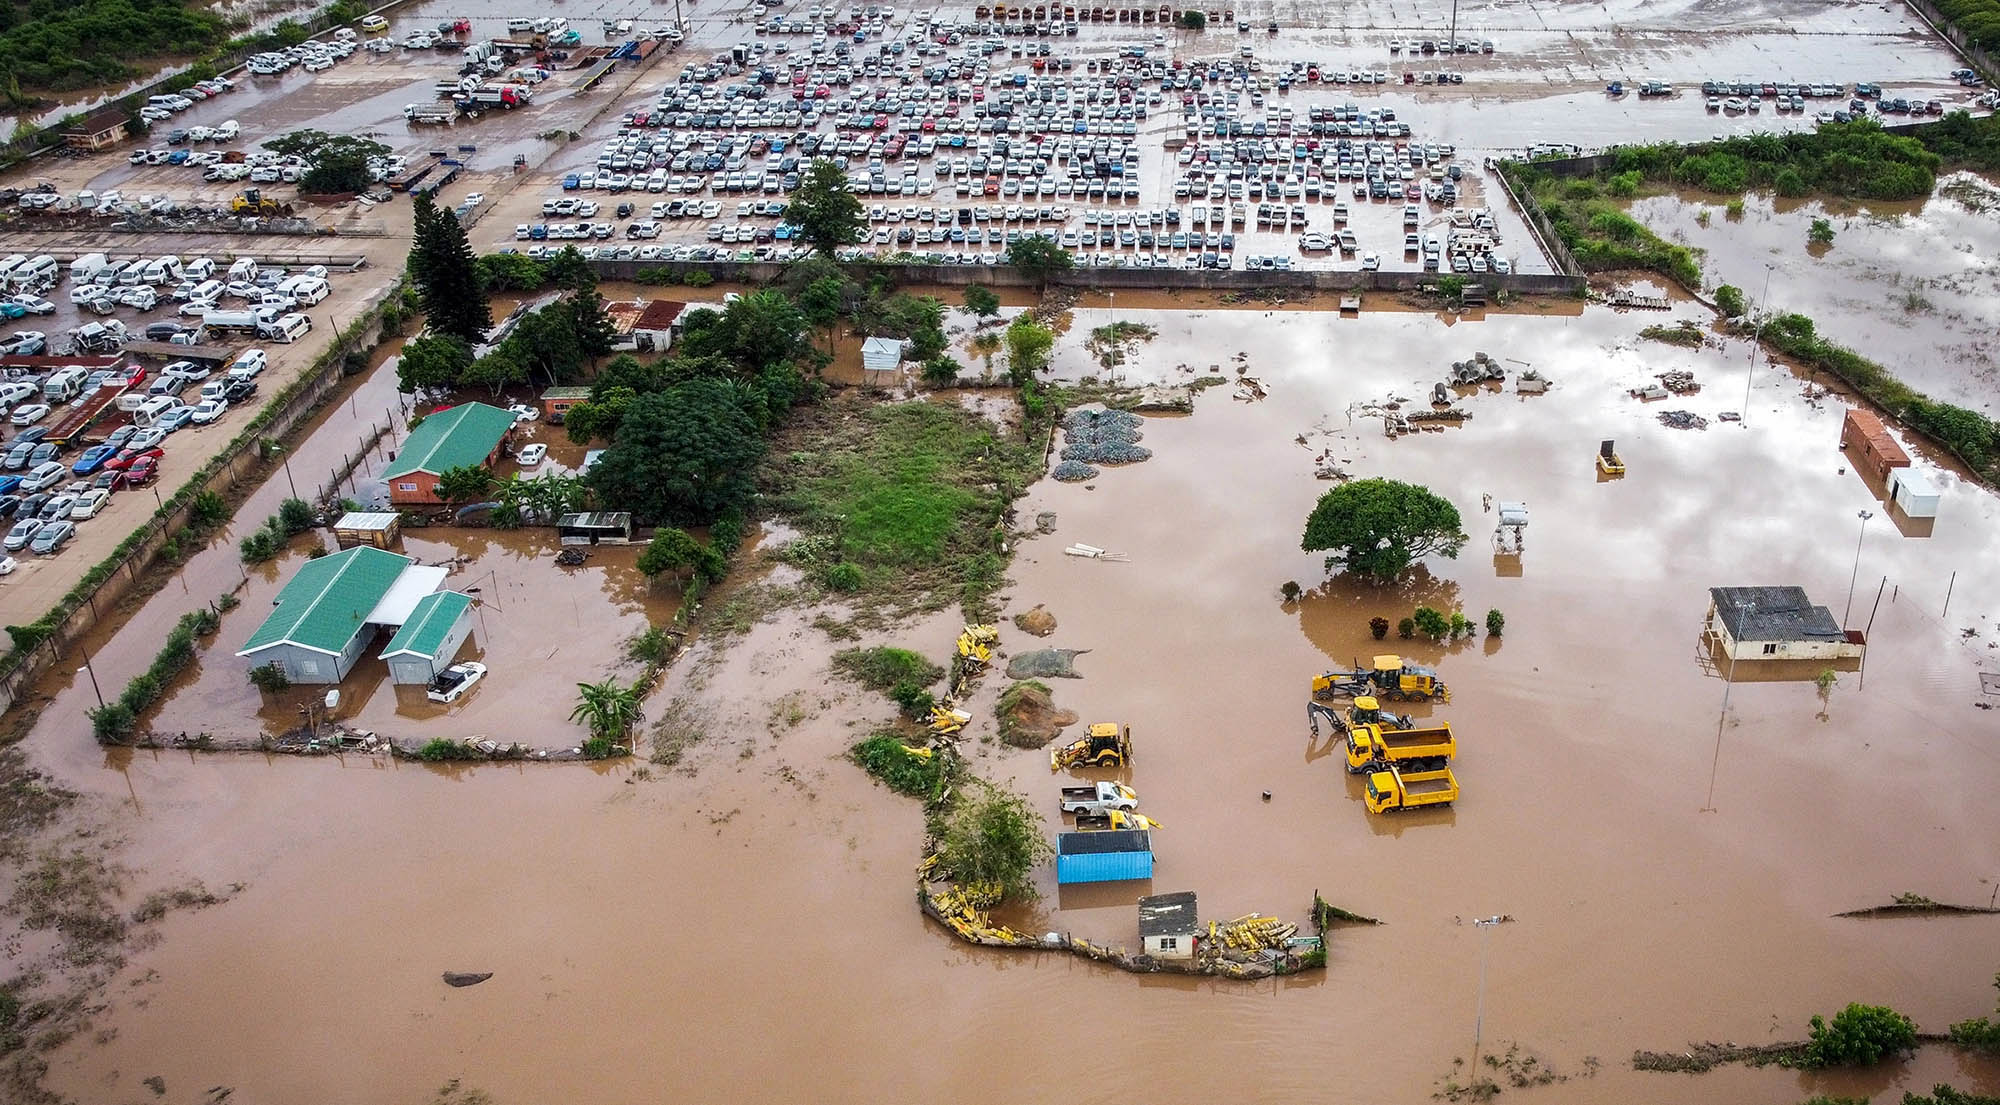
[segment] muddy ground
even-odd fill
[[[1979,673],[2000,670],[2000,582],[1978,568],[2000,529],[1995,498],[1948,477],[1944,512],[1927,537],[1906,536],[1834,448],[1840,405],[1801,401],[1799,381],[1761,364],[1748,424],[1672,431],[1623,390],[1665,369],[1693,366],[1709,388],[1672,404],[1712,417],[1739,404],[1747,345],[1692,352],[1635,337],[1658,313],[1500,314],[1451,322],[1414,312],[1130,311],[1161,334],[1131,353],[1131,376],[1167,379],[1183,361],[1244,367],[1271,395],[1252,404],[1212,387],[1190,417],[1147,419],[1149,460],[1077,485],[1037,483],[1018,516],[1056,512],[1056,532],[1021,541],[1006,617],[1046,602],[1061,622],[1046,641],[1003,628],[1002,649],[1091,648],[1058,697],[1064,709],[1133,726],[1138,753],[1128,778],[1163,828],[1154,883],[1057,891],[1005,921],[1130,944],[1138,893],[1194,888],[1210,917],[1265,911],[1301,918],[1312,890],[1388,924],[1335,935],[1326,975],[1261,987],[1130,977],[1076,962],[971,951],[920,919],[908,897],[921,817],[838,757],[892,709],[882,697],[830,679],[811,611],[782,612],[739,639],[708,638],[676,666],[648,709],[693,702],[695,738],[679,765],[428,767],[363,757],[313,761],[98,750],[82,731],[87,685],[59,692],[26,744],[35,762],[84,791],[88,810],[126,826],[123,860],[148,883],[248,884],[227,906],[159,921],[160,944],[136,954],[97,1024],[116,1036],[57,1051],[52,1084],[81,1099],[138,1097],[145,1076],[269,1100],[391,1101],[456,1076],[512,1102],[561,1097],[584,1065],[606,1101],[769,1092],[850,1101],[952,1094],[986,1101],[1039,1099],[1051,1085],[1108,1077],[1141,1093],[1233,1094],[1249,1068],[1284,1097],[1325,1099],[1328,1073],[1295,1057],[1326,1047],[1330,1024],[1395,1022],[1361,1065],[1341,1065],[1338,1096],[1405,1101],[1429,1096],[1470,1048],[1480,945],[1470,918],[1508,913],[1489,950],[1485,1042],[1518,1042],[1571,1079],[1520,1094],[1547,1102],[1770,1100],[1930,1086],[2000,1087],[2000,1070],[1938,1050],[1858,1076],[1728,1068],[1696,1079],[1630,1072],[1629,1053],[1712,1038],[1753,1044],[1799,1037],[1807,1016],[1857,999],[1896,1005],[1929,1030],[1991,1008],[1992,918],[1867,921],[1830,916],[1910,889],[1940,900],[1983,901],[2000,866],[2000,823],[1983,794],[2000,719],[1980,709]],[[1425,601],[1507,612],[1506,636],[1447,648],[1394,641],[1453,684],[1454,702],[1425,712],[1459,728],[1464,799],[1450,812],[1370,818],[1339,759],[1304,729],[1305,679],[1377,649],[1364,624]],[[1317,556],[1296,550],[1322,452],[1350,471],[1424,481],[1459,505],[1472,542],[1392,591],[1326,582]],[[1876,511],[1861,546],[1856,623],[1873,616],[1870,663],[1820,698],[1808,674],[1743,664],[1717,744],[1723,676],[1696,655],[1708,585],[1795,582],[1841,613],[1860,508]],[[1557,382],[1550,394],[1469,393],[1470,424],[1391,442],[1349,404],[1425,389],[1437,366],[1477,351],[1530,361]],[[970,747],[980,771],[1047,798],[1046,754],[990,743],[995,676],[973,696]],[[1120,1008],[1150,1031],[1108,1034],[1089,1054],[1046,1046],[1081,1003]],[[1494,558],[1483,494],[1530,503],[1526,555]],[[946,654],[958,625],[947,613],[861,639]],[[561,695],[580,674],[555,663],[501,674],[510,695]],[[1632,474],[1601,483],[1589,460],[1600,438],[1615,438]],[[1082,374],[1076,332],[1107,320],[1086,308],[1058,347],[1065,376]],[[1126,564],[1063,557],[1076,540],[1128,553]],[[150,652],[123,634],[101,647],[100,667]],[[444,987],[443,970],[496,972],[478,988]],[[811,1032],[772,1031],[773,1002]],[[923,1024],[925,1062],[909,1063],[912,1025]],[[227,1036],[186,1034],[199,1021],[234,1024]]]

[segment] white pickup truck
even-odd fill
[[[1128,811],[1135,809],[1139,801],[1135,792],[1122,784],[1107,782],[1098,782],[1091,785],[1061,788],[1061,809],[1063,813],[1075,813],[1101,815],[1113,810]]]

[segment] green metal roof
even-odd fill
[[[479,402],[466,402],[427,417],[410,434],[396,460],[384,474],[385,480],[419,471],[435,475],[455,467],[484,464],[497,445],[514,424],[514,415],[508,411]]]
[[[244,656],[278,644],[289,644],[334,655],[341,653],[370,614],[413,560],[407,557],[368,546],[359,546],[305,562],[279,594],[275,609],[236,655]]]
[[[443,591],[430,594],[420,599],[405,622],[382,652],[381,657],[385,659],[404,654],[419,655],[435,660],[447,659],[439,654],[458,619],[470,606],[471,598],[459,592]]]

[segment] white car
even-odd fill
[[[547,444],[536,442],[524,446],[517,454],[517,462],[524,467],[536,467],[544,461],[547,451]]]
[[[241,353],[228,369],[227,376],[233,379],[254,379],[267,367],[268,359],[264,350],[260,348],[250,348]]]
[[[9,556],[0,557],[0,576],[12,574],[18,566],[16,558]]]
[[[20,426],[30,425],[47,417],[51,409],[46,403],[32,403],[19,407],[14,411],[10,420],[13,425]]]
[[[435,677],[427,686],[427,697],[430,701],[451,704],[459,699],[487,673],[486,665],[474,662],[453,665]]]
[[[516,425],[537,421],[542,416],[538,407],[522,403],[514,403],[507,408],[508,412],[512,414]]]
[[[229,401],[218,397],[202,401],[193,408],[191,419],[194,423],[206,425],[214,422],[221,418],[229,408]]]
[[[81,494],[72,507],[69,516],[73,520],[85,520],[94,517],[110,499],[111,493],[108,489],[94,488]]]

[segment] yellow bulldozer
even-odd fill
[[[281,206],[277,201],[263,197],[259,189],[247,189],[233,198],[230,204],[231,213],[239,214],[275,215],[280,212]]]
[[[1073,767],[1124,767],[1131,761],[1130,730],[1115,723],[1095,723],[1090,726],[1084,738],[1051,750],[1051,772]]]

